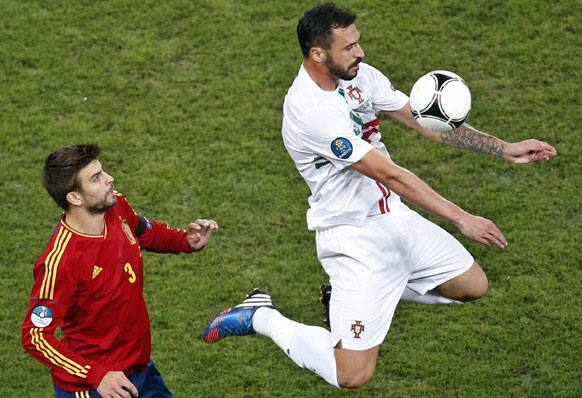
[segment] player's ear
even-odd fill
[[[70,205],[73,206],[81,206],[82,202],[82,196],[77,192],[73,191],[68,193],[67,192],[66,198]]]
[[[317,63],[324,63],[326,58],[326,54],[324,49],[320,47],[312,47],[309,49],[309,53],[312,59]]]

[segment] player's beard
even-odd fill
[[[334,62],[333,58],[327,58],[325,61],[325,65],[331,74],[335,76],[340,79],[349,81],[356,77],[358,70],[349,71],[350,69],[358,65],[363,60],[360,58],[355,62],[348,67],[349,68],[344,68],[338,64]]]
[[[115,205],[117,198],[111,192],[111,198],[109,198],[109,191],[106,197],[100,201],[91,204],[87,206],[87,211],[92,214],[102,214]]]

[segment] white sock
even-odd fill
[[[267,326],[270,319],[276,314],[281,314],[277,310],[272,308],[266,307],[259,307],[255,312],[253,316],[252,321],[254,331],[258,334],[265,335],[268,331]]]
[[[424,304],[463,304],[463,302],[461,301],[450,299],[446,297],[432,293],[428,293],[421,295],[406,286],[404,293],[402,295],[400,300],[403,301],[419,303]]]
[[[253,317],[253,328],[256,333],[269,337],[300,367],[310,369],[330,384],[339,387],[337,379],[337,373],[334,349],[330,332],[323,328],[301,324],[285,317],[276,310],[271,308],[262,307],[257,310]]]

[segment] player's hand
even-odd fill
[[[202,249],[208,242],[212,231],[218,229],[218,224],[213,220],[202,219],[198,219],[188,225],[187,232],[187,238],[191,248],[196,251]]]
[[[456,225],[464,235],[474,240],[487,246],[495,245],[501,248],[506,247],[508,243],[503,234],[492,221],[482,217],[472,215],[466,212],[461,219]]]
[[[548,160],[556,156],[557,152],[555,148],[545,142],[533,139],[529,139],[520,142],[507,144],[503,156],[505,160],[515,163],[527,163],[544,160]]]
[[[96,391],[104,398],[127,398],[138,397],[138,390],[125,375],[122,371],[110,371],[105,374]]]

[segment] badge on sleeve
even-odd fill
[[[53,319],[53,315],[51,310],[47,307],[42,305],[34,308],[31,314],[31,320],[34,326],[42,328],[46,327],[50,325]]]
[[[332,141],[331,146],[332,151],[335,156],[341,159],[348,159],[351,155],[353,151],[353,147],[351,142],[347,139],[343,137],[338,137]]]

